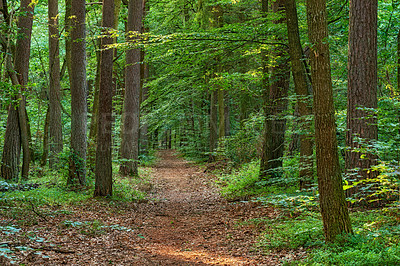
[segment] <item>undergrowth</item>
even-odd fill
[[[305,192],[296,191],[296,187],[291,181],[276,183],[260,181],[258,177],[259,162],[255,161],[244,165],[230,174],[220,174],[217,182],[221,189],[221,194],[229,200],[252,200],[260,202],[265,205],[274,207],[279,210],[279,215],[273,218],[266,217],[246,221],[246,223],[252,223],[259,228],[261,223],[265,229],[258,240],[257,247],[267,253],[285,250],[302,252],[306,251],[307,257],[300,261],[281,261],[287,265],[400,265],[400,214],[399,201],[392,206],[378,210],[368,210],[358,211],[354,210],[350,213],[354,234],[338,236],[334,243],[325,243],[321,216],[319,211],[318,194],[316,186]],[[290,173],[290,168],[284,168],[284,175]]]
[[[221,189],[222,195],[229,200],[247,200],[254,196],[277,194],[288,192],[288,193],[295,192],[297,186],[292,186],[292,180],[288,179],[282,178],[273,182],[259,179],[259,161],[254,161],[243,165],[241,168],[234,170],[228,174],[221,174],[218,176],[217,183]],[[291,171],[289,167],[284,167],[287,171]],[[285,171],[283,175],[287,175]]]
[[[2,181],[3,187],[11,188],[4,192],[0,192],[0,225],[17,224],[21,226],[28,226],[37,224],[42,220],[46,220],[55,215],[60,211],[68,211],[68,206],[77,205],[84,205],[93,199],[94,183],[93,176],[88,175],[86,187],[79,190],[69,188],[66,184],[66,177],[56,172],[41,170],[39,175],[34,173],[29,181],[30,184],[41,184],[37,189],[35,186],[27,186],[22,183],[17,187],[11,183],[7,186],[5,181]],[[147,193],[151,188],[149,170],[139,168],[140,177],[132,178],[124,178],[114,174],[113,196],[106,199],[97,199],[100,201],[111,206],[115,206],[122,202],[134,202],[146,200]],[[20,188],[26,188],[32,187],[35,189],[25,190],[20,190]]]

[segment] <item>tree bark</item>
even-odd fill
[[[58,17],[58,0],[49,0],[48,3],[49,31],[49,74],[50,78],[49,87],[50,94],[49,115],[49,137],[50,143],[49,147],[50,149],[49,164],[51,169],[56,169],[59,160],[58,158],[63,149],[62,124],[61,109],[60,76],[59,42]]]
[[[328,39],[328,34],[326,14],[326,0],[307,0],[307,17],[309,32],[309,37],[311,44],[311,71],[314,102],[313,106],[315,121],[315,134],[317,171],[320,200],[320,205],[326,241],[330,242],[334,241],[337,235],[344,233],[352,233],[351,225],[342,184],[342,178],[339,163],[338,150],[336,136],[335,113],[333,102],[333,95],[331,77],[330,59]]]
[[[66,67],[70,81],[71,84],[71,80],[72,71],[71,66],[71,34],[71,8],[72,0],[65,0],[65,31],[66,35],[65,42],[65,61]]]
[[[10,180],[17,181],[19,174],[19,161],[21,149],[20,136],[20,131],[18,119],[18,111],[14,105],[10,104],[8,109],[7,128],[6,126],[5,139],[3,149],[2,159],[1,166],[1,177],[6,180]]]
[[[218,101],[218,114],[219,118],[218,135],[218,139],[220,140],[225,137],[225,109],[224,96],[225,92],[222,89],[218,89],[217,93]]]
[[[260,177],[263,178],[271,177],[272,178],[279,177],[283,174],[281,170],[284,152],[284,146],[286,126],[286,119],[281,117],[287,109],[287,98],[289,86],[289,80],[290,74],[286,48],[281,47],[275,47],[272,54],[276,60],[276,64],[271,67],[271,84],[269,87],[269,91],[266,96],[268,99],[266,102],[266,124],[264,134],[264,146],[265,150],[262,151],[262,157],[260,171]],[[279,0],[274,2],[272,8],[274,13],[278,13],[283,15],[283,17],[273,22],[277,24],[281,24],[285,23],[284,0]],[[280,40],[284,39],[283,36],[277,36]]]
[[[43,151],[41,160],[40,164],[43,168],[47,163],[49,151],[49,127],[50,113],[50,109],[48,106],[46,113],[45,123],[44,126],[43,145]]]
[[[348,95],[346,145],[348,149],[346,153],[346,169],[351,177],[351,182],[362,180],[374,179],[378,176],[378,171],[370,171],[371,167],[377,164],[377,156],[369,152],[360,152],[359,149],[372,144],[378,137],[378,133],[377,120],[375,112],[377,105],[377,24],[378,0],[365,1],[361,0],[351,0],[350,5],[349,30],[348,83]],[[360,197],[365,197],[374,191],[371,191],[366,193],[361,189],[364,186],[361,184],[348,190],[347,192],[349,196],[357,193],[361,193]]]
[[[114,40],[111,31],[113,27],[114,15],[114,0],[103,0],[102,26],[103,30],[103,36],[101,42],[100,86],[99,91],[99,114],[97,140],[95,178],[95,187],[94,196],[112,196],[112,139],[111,135],[112,129],[112,106],[113,84],[113,55],[114,51],[108,47],[108,46],[113,44]]]
[[[300,189],[306,189],[312,184],[313,176],[313,137],[311,131],[311,121],[306,118],[312,114],[312,110],[309,96],[309,88],[307,80],[306,70],[302,60],[304,60],[303,51],[300,40],[297,11],[295,0],[286,0],[285,4],[287,20],[288,37],[289,45],[289,52],[291,60],[291,66],[293,78],[295,86],[295,91],[297,98],[298,110],[300,118],[300,126],[302,130],[300,137],[300,168],[299,166]]]
[[[71,54],[71,63],[74,67],[71,70],[70,74],[71,96],[71,154],[69,171],[69,175],[67,183],[74,186],[83,186],[86,182],[86,161],[87,139],[86,135],[87,131],[87,107],[86,54],[86,49],[85,4],[85,0],[71,0]]]
[[[21,86],[21,90],[18,112],[21,136],[21,143],[23,152],[22,179],[28,180],[30,160],[30,152],[28,120],[26,110],[26,97],[24,94],[25,88],[28,82],[29,64],[30,54],[31,38],[33,19],[34,6],[30,0],[23,0],[21,3],[21,10],[26,13],[19,17],[17,23],[19,30],[18,35],[23,37],[17,39],[16,44],[16,51],[14,61],[14,65],[18,80]]]
[[[218,131],[217,122],[218,118],[217,113],[217,92],[218,91],[215,90],[211,91],[210,108],[210,120],[209,125],[210,129],[209,146],[209,153],[210,151],[209,157],[209,161],[211,162],[215,160],[215,155],[214,157],[213,153],[216,148],[217,144]]]
[[[22,179],[28,180],[30,159],[29,131],[27,114],[25,109],[26,107],[26,99],[24,92],[28,82],[30,51],[34,6],[30,0],[22,0],[20,6],[21,11],[23,11],[22,15],[18,17],[17,25],[19,38],[17,39],[15,48],[14,67],[10,61],[11,58],[6,59],[9,60],[7,69],[14,86],[20,85],[19,102],[19,106],[9,106],[9,118],[7,121],[7,127],[6,131],[2,162],[2,173],[4,179],[18,179],[18,170],[20,151],[20,146],[22,145],[23,154]],[[20,145],[17,147],[11,147],[11,145]],[[17,113],[17,120],[15,115]],[[18,136],[19,140],[16,139]]]
[[[138,176],[138,159],[139,131],[140,123],[139,119],[140,107],[139,97],[140,99],[141,77],[141,65],[140,67],[141,52],[139,48],[129,49],[126,53],[125,95],[123,111],[123,122],[121,148],[120,151],[122,162],[119,170],[122,175],[127,176]],[[143,5],[143,0],[130,0],[128,8],[127,39],[130,42],[134,43],[137,38],[134,33],[141,33],[142,29]]]
[[[229,94],[227,91],[225,94],[224,117],[225,123],[225,136],[229,136],[230,134],[230,129],[231,131],[230,124],[230,113],[229,98]]]

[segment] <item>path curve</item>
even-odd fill
[[[255,249],[256,236],[260,233],[261,228],[239,226],[239,222],[254,218],[264,217],[274,215],[269,208],[265,208],[255,203],[228,203],[218,193],[216,188],[211,185],[211,181],[209,177],[192,164],[177,156],[173,150],[159,151],[159,161],[154,168],[154,188],[151,196],[155,199],[137,209],[137,220],[142,222],[141,229],[145,240],[140,249],[145,255],[141,258],[149,265],[279,265],[279,257],[272,256],[264,256]]]

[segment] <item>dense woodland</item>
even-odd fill
[[[58,193],[77,198],[56,203],[63,206],[93,197],[120,201],[126,191],[134,195],[130,202],[147,196],[134,188],[149,181],[144,168],[155,163],[158,149],[174,149],[185,158],[203,167],[225,198],[230,202],[255,201],[281,210],[284,215],[274,223],[258,220],[252,222],[267,224],[257,248],[271,250],[309,248],[309,257],[293,263],[392,265],[400,263],[399,215],[400,181],[400,2],[393,0],[338,0],[221,0],[106,0],[99,2],[80,0],[57,1],[0,0],[0,149],[1,159],[0,204],[1,214],[7,216],[5,209],[11,207],[39,209],[50,201],[46,193]]]

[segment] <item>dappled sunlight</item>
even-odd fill
[[[153,244],[152,247],[151,253],[167,257],[172,259],[181,260],[192,263],[202,263],[210,265],[222,265],[220,264],[229,265],[257,265],[257,261],[247,258],[238,257],[230,256],[226,254],[219,254],[214,252],[210,252],[205,250],[189,249],[183,249],[179,250],[175,247],[166,245],[158,244]]]

